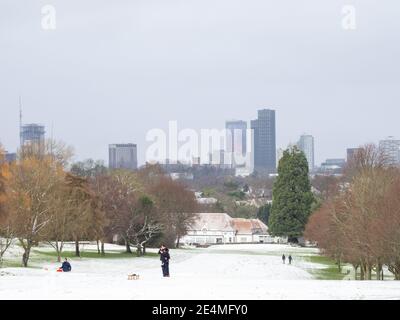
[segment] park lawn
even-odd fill
[[[321,255],[311,255],[302,257],[306,261],[319,264],[324,266],[321,268],[311,268],[307,270],[317,279],[320,280],[343,280],[346,275],[348,275],[346,265],[342,265],[342,269],[340,273],[337,263],[333,260],[325,256]]]
[[[100,259],[104,259],[137,258],[136,252],[130,253],[114,251],[105,252],[105,255],[101,255],[96,251],[89,250],[91,251],[80,251],[80,258]],[[48,257],[57,258],[57,254],[55,250],[51,251],[46,250],[46,251],[35,249],[34,252],[40,256]],[[77,258],[74,251],[63,251],[61,254],[62,258]],[[140,257],[149,258],[154,258],[160,256],[156,253],[152,252],[146,252],[146,255]]]
[[[67,250],[63,251],[61,255],[62,259],[66,258],[77,259],[77,258],[82,260],[89,259],[123,259],[138,258],[134,249],[132,253],[127,253],[123,251],[113,250],[106,251],[105,255],[98,254],[97,250],[90,249],[86,249],[80,251],[81,257],[79,258],[75,256],[75,251],[71,250]],[[42,264],[56,262],[57,260],[57,252],[50,247],[41,245],[37,247],[32,248],[30,257],[28,265],[28,268],[32,268],[34,269],[41,268]],[[22,267],[22,252],[17,253],[10,256],[4,257],[2,262],[0,268],[15,268]],[[147,258],[155,258],[159,256],[156,252],[151,252],[147,251],[145,256],[140,257]],[[20,247],[18,243],[16,243],[16,247]]]

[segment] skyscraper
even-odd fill
[[[20,134],[21,138],[21,146],[34,145],[44,146],[45,140],[45,128],[43,125],[37,124],[26,124],[21,126],[21,130]]]
[[[400,140],[396,140],[394,137],[390,136],[385,139],[386,140],[381,140],[379,144],[380,149],[382,150],[385,155],[386,155],[388,164],[393,165],[399,165],[400,163]]]
[[[128,143],[130,144],[113,144],[109,145],[109,169],[120,169],[137,170],[137,144]]]
[[[254,166],[255,170],[260,172],[267,173],[272,173],[276,172],[276,135],[275,114],[275,110],[265,109],[258,111],[258,119],[251,121],[251,128],[254,132]]]
[[[312,135],[302,134],[297,144],[298,148],[305,154],[308,164],[309,168],[309,172],[313,171],[315,166],[314,159],[314,138]]]
[[[232,161],[232,166],[236,168],[236,165],[243,165],[245,164],[240,162],[237,156],[241,156],[246,157],[247,147],[246,143],[247,135],[247,122],[240,120],[233,120],[231,121],[226,121],[225,130],[226,128],[226,152],[233,154]]]

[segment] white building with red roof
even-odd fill
[[[268,228],[261,220],[257,219],[233,218],[233,226],[236,232],[236,243],[245,243],[260,242],[262,243],[273,242],[273,241],[268,232]]]
[[[258,219],[231,218],[227,213],[198,213],[196,218],[185,236],[181,239],[184,244],[197,244],[201,245],[212,244],[239,243],[270,243],[274,242],[274,238],[269,235],[267,226],[263,222]]]

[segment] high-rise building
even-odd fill
[[[235,167],[238,165],[243,167],[246,163],[242,163],[245,159],[246,154],[247,150],[247,122],[240,120],[233,120],[231,121],[226,121],[226,127],[225,125],[226,133],[226,152],[232,154],[232,166]],[[240,155],[241,159],[238,159]]]
[[[275,114],[275,110],[264,109],[258,111],[258,119],[251,121],[251,128],[254,132],[254,169],[259,172],[268,173],[272,173],[276,172],[276,135]]]
[[[45,140],[45,128],[43,125],[37,124],[24,124],[26,125],[22,125],[20,130],[21,146],[34,145],[44,146]]]
[[[120,169],[137,170],[137,144],[128,143],[130,144],[113,144],[109,145],[109,169]]]
[[[347,151],[347,162],[350,162],[355,155],[356,155],[359,150],[361,150],[361,148],[348,148]]]
[[[298,148],[305,154],[308,164],[309,168],[309,172],[313,172],[315,166],[314,159],[314,138],[312,135],[302,134],[297,144]]]
[[[240,120],[236,121],[226,121],[227,141],[227,145],[226,152],[238,152],[245,156],[246,150],[247,126],[247,122]]]
[[[379,144],[380,149],[381,149],[387,158],[387,163],[391,165],[399,165],[400,163],[400,140],[396,140],[394,137],[390,136],[385,139],[386,140],[381,140]]]

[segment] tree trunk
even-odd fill
[[[357,274],[358,266],[357,265],[353,265],[354,271],[355,273],[354,280],[357,280]]]
[[[101,254],[99,242],[98,238],[96,241],[98,254]]]
[[[390,272],[394,275],[395,279],[396,280],[400,280],[400,262],[398,261],[392,264],[387,265]]]
[[[101,245],[101,255],[104,256],[105,256],[104,242],[102,240]]]
[[[381,280],[381,273],[382,267],[380,263],[378,261],[376,268],[376,280]]]
[[[371,266],[367,264],[366,267],[366,280],[371,280],[372,278]]]
[[[56,241],[56,246],[57,258],[57,262],[61,262],[61,251],[62,247],[59,246],[59,242],[57,241]]]
[[[126,240],[125,241],[126,249],[126,253],[132,253],[129,242]]]
[[[79,257],[82,255],[80,255],[79,240],[76,240],[75,243],[75,256]]]
[[[146,244],[143,244],[142,249],[142,254],[145,255],[146,255]]]
[[[365,268],[363,263],[361,263],[360,266],[360,280],[364,280],[365,279],[364,276],[365,278],[364,268]]]
[[[26,248],[24,248],[24,251],[22,259],[23,267],[28,267],[29,256],[30,256],[31,245],[29,242]]]
[[[179,248],[180,242],[180,236],[177,237],[176,248]]]
[[[137,244],[137,251],[136,252],[138,257],[140,257],[142,254],[142,248],[141,244]]]

